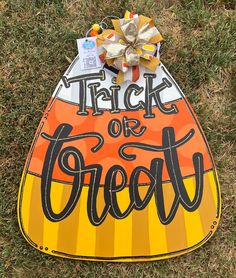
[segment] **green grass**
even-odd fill
[[[236,241],[235,223],[236,169],[236,78],[235,57],[236,25],[235,0],[194,0],[171,1],[141,0],[72,1],[48,0],[0,0],[0,81],[1,103],[1,132],[0,157],[1,165],[0,210],[0,277],[182,277],[235,277],[236,269],[235,245]],[[168,260],[149,263],[100,263],[75,261],[52,257],[35,250],[22,238],[18,227],[16,213],[17,194],[22,171],[28,150],[45,107],[57,83],[76,53],[76,38],[84,35],[89,27],[107,15],[122,16],[126,8],[153,17],[165,39],[162,48],[162,60],[186,94],[199,118],[211,146],[219,172],[223,202],[223,215],[218,231],[212,239],[203,247],[189,254]]]

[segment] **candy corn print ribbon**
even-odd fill
[[[132,12],[126,11],[124,18],[118,19],[113,19],[112,22],[114,29],[105,29],[97,38],[98,50],[100,59],[109,66],[114,67],[118,70],[116,81],[117,85],[129,80],[135,82],[140,78],[140,67],[144,67],[151,71],[155,72],[160,62],[156,54],[159,49],[160,43],[162,40],[162,36],[154,25],[154,21],[150,18],[142,15],[135,14]]]

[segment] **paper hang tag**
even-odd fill
[[[80,69],[83,70],[87,70],[101,67],[101,62],[99,58],[96,40],[96,37],[87,37],[85,38],[77,39],[78,53],[79,51],[80,61]]]

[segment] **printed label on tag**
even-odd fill
[[[80,59],[79,58],[80,64],[80,69],[82,70],[86,70],[101,67],[101,62],[99,58],[96,41],[96,37],[85,37],[87,38],[77,39],[77,43],[79,55]]]

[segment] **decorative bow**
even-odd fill
[[[110,29],[104,30],[102,34],[97,37],[99,56],[102,62],[106,62],[108,66],[112,66],[119,70],[116,80],[117,84],[120,84],[127,80],[136,81],[139,79],[140,74],[139,65],[143,66],[151,71],[155,71],[160,62],[160,61],[155,55],[159,48],[160,41],[162,41],[162,36],[154,25],[153,19],[144,16],[135,14],[127,10],[123,19],[112,20],[114,30]]]

